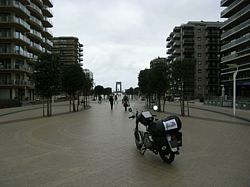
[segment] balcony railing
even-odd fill
[[[16,79],[12,79],[2,80],[0,78],[0,85],[3,86],[34,86],[34,84],[30,81]]]
[[[42,40],[42,36],[41,33],[35,30],[31,29],[30,32],[32,34],[36,36],[41,40]]]
[[[7,55],[13,54],[18,55],[25,56],[23,57],[30,58],[30,53],[28,51],[21,49],[17,49],[13,47],[14,48],[7,47],[5,48],[1,48],[0,53],[2,55],[6,54]]]
[[[231,4],[225,9],[221,12],[221,17],[223,17],[230,11],[234,8],[239,4],[245,0],[237,0],[235,1]]]
[[[53,17],[53,14],[51,9],[47,6],[43,6],[43,11],[47,17]]]
[[[250,4],[248,5],[242,9],[237,13],[232,16],[227,20],[225,21],[221,28],[223,29],[225,27],[229,24],[231,23],[243,15],[250,11]]]
[[[30,16],[30,13],[27,8],[18,1],[14,0],[15,1],[11,0],[6,0],[4,1],[0,1],[0,6],[13,6],[23,11],[26,15]]]
[[[241,51],[236,52],[232,54],[225,56],[221,58],[221,63],[227,63],[225,62],[236,60],[242,57],[246,57],[244,56],[249,55],[250,57],[250,47]]]
[[[42,10],[36,5],[32,3],[30,3],[29,6],[36,10],[39,14],[43,15]]]
[[[31,20],[37,24],[41,27],[43,27],[42,22],[38,19],[32,16],[30,16],[30,20]]]
[[[6,66],[0,65],[0,72],[1,70],[10,71],[22,71],[32,73],[33,71],[33,69],[29,67],[25,66],[18,65],[12,66]]]
[[[245,28],[250,27],[250,21],[249,19],[239,25],[235,27],[234,28],[227,31],[222,34],[221,37],[222,40],[236,33]]]
[[[9,16],[4,18],[2,17],[0,17],[0,22],[3,23],[10,23],[12,22],[17,23],[21,25],[26,29],[29,30],[30,28],[29,24],[25,23],[27,22],[22,19],[18,17],[13,16]]]
[[[250,33],[247,34],[238,39],[234,40],[229,43],[222,46],[221,49],[222,52],[236,46],[248,41],[250,41]]]

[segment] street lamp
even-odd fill
[[[233,74],[233,112],[235,118],[235,114],[236,102],[236,77],[238,72],[238,68],[239,66],[235,64],[229,64],[227,65],[231,68],[236,68],[236,69]]]

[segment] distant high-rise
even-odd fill
[[[159,57],[157,58],[156,58],[152,60],[151,60],[150,64],[150,68],[154,68],[153,67],[158,65],[159,64],[167,64],[167,59],[163,57]]]
[[[53,7],[51,0],[1,0],[0,3],[0,99],[12,99],[27,100],[34,99],[34,85],[32,82],[31,78],[38,55],[44,52],[51,53],[52,43],[51,39],[52,35],[48,28],[54,27],[49,19],[53,16],[49,8]]]
[[[68,64],[74,64],[79,63],[79,64],[84,60],[82,59],[83,53],[83,45],[80,43],[78,38],[76,37],[70,37],[66,36],[64,37],[54,37],[53,40],[53,53],[57,54],[59,57],[59,59],[60,63],[65,65]]]
[[[221,22],[203,22],[205,21],[193,22],[194,21],[186,23],[180,26],[176,26],[170,34],[167,40],[167,45],[168,63],[172,63],[173,61],[188,60],[195,60],[195,79],[193,91],[194,96],[199,98],[203,98],[209,95],[216,95],[219,93],[220,83],[219,77],[220,73],[219,65],[220,59],[219,52],[220,54],[220,30]]]
[[[238,69],[238,73],[236,78],[237,82],[237,96],[250,96],[250,0],[221,0],[221,6],[226,7],[221,13],[221,18],[228,18],[221,26],[222,33],[221,37],[222,43],[221,52],[222,56],[221,61],[221,68],[222,66],[221,74],[222,78],[221,83],[225,88],[225,95],[232,95],[233,83],[233,73]]]

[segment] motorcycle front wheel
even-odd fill
[[[135,142],[137,149],[141,149],[142,147],[142,143],[140,143],[140,136],[137,130],[135,128],[134,132]]]
[[[173,162],[175,158],[175,154],[172,152],[167,153],[166,151],[160,151],[159,154],[161,158],[164,162],[169,163]]]

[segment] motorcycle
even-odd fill
[[[154,115],[149,111],[136,112],[135,115],[132,111],[132,108],[129,108],[129,112],[133,114],[128,118],[132,119],[136,118],[136,126],[134,130],[134,134],[136,147],[140,150],[141,154],[144,155],[147,149],[148,149],[157,155],[159,154],[161,158],[164,162],[169,163],[173,162],[175,158],[175,155],[179,155],[179,149],[182,145],[182,133],[180,132],[181,126],[181,120],[176,116],[170,116],[164,119],[155,119],[156,115]],[[157,106],[154,106],[153,109],[157,111]]]

